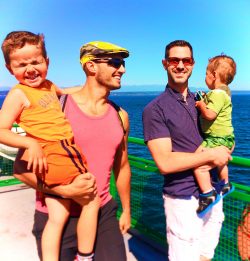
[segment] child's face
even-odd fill
[[[17,80],[22,84],[35,88],[40,86],[46,79],[49,61],[48,58],[45,59],[42,54],[42,50],[40,46],[30,44],[26,44],[23,48],[17,49],[10,53],[10,64],[6,66],[10,72],[10,73],[14,75]]]
[[[205,80],[206,84],[210,90],[213,90],[215,88],[214,83],[215,83],[215,79],[214,75],[211,71],[207,69],[206,72],[206,76]]]

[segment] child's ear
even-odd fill
[[[49,56],[48,58],[47,56],[46,61],[47,66],[49,66]]]
[[[5,64],[5,65],[9,72],[13,75],[13,72],[10,65],[9,64]]]

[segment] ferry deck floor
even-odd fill
[[[33,217],[35,202],[35,195],[34,190],[22,184],[0,188],[0,261],[40,261],[37,255],[35,239],[31,232],[33,223]],[[133,233],[127,233],[124,238],[127,254],[127,261],[133,261],[137,260],[142,261],[162,261],[167,259],[163,249],[151,245]]]

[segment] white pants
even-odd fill
[[[168,251],[169,261],[199,261],[201,256],[205,257],[208,259],[212,259],[214,255],[214,251],[218,243],[221,229],[224,218],[223,210],[222,208],[223,204],[221,200],[208,212],[202,218],[198,217],[196,210],[198,206],[198,200],[194,197],[183,199],[176,198],[165,195],[163,196],[166,219],[167,240],[169,249]]]

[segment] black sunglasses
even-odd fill
[[[101,63],[106,63],[111,66],[117,69],[120,68],[121,64],[124,68],[125,66],[125,61],[123,59],[115,58],[95,58],[97,59],[93,59],[92,61]]]

